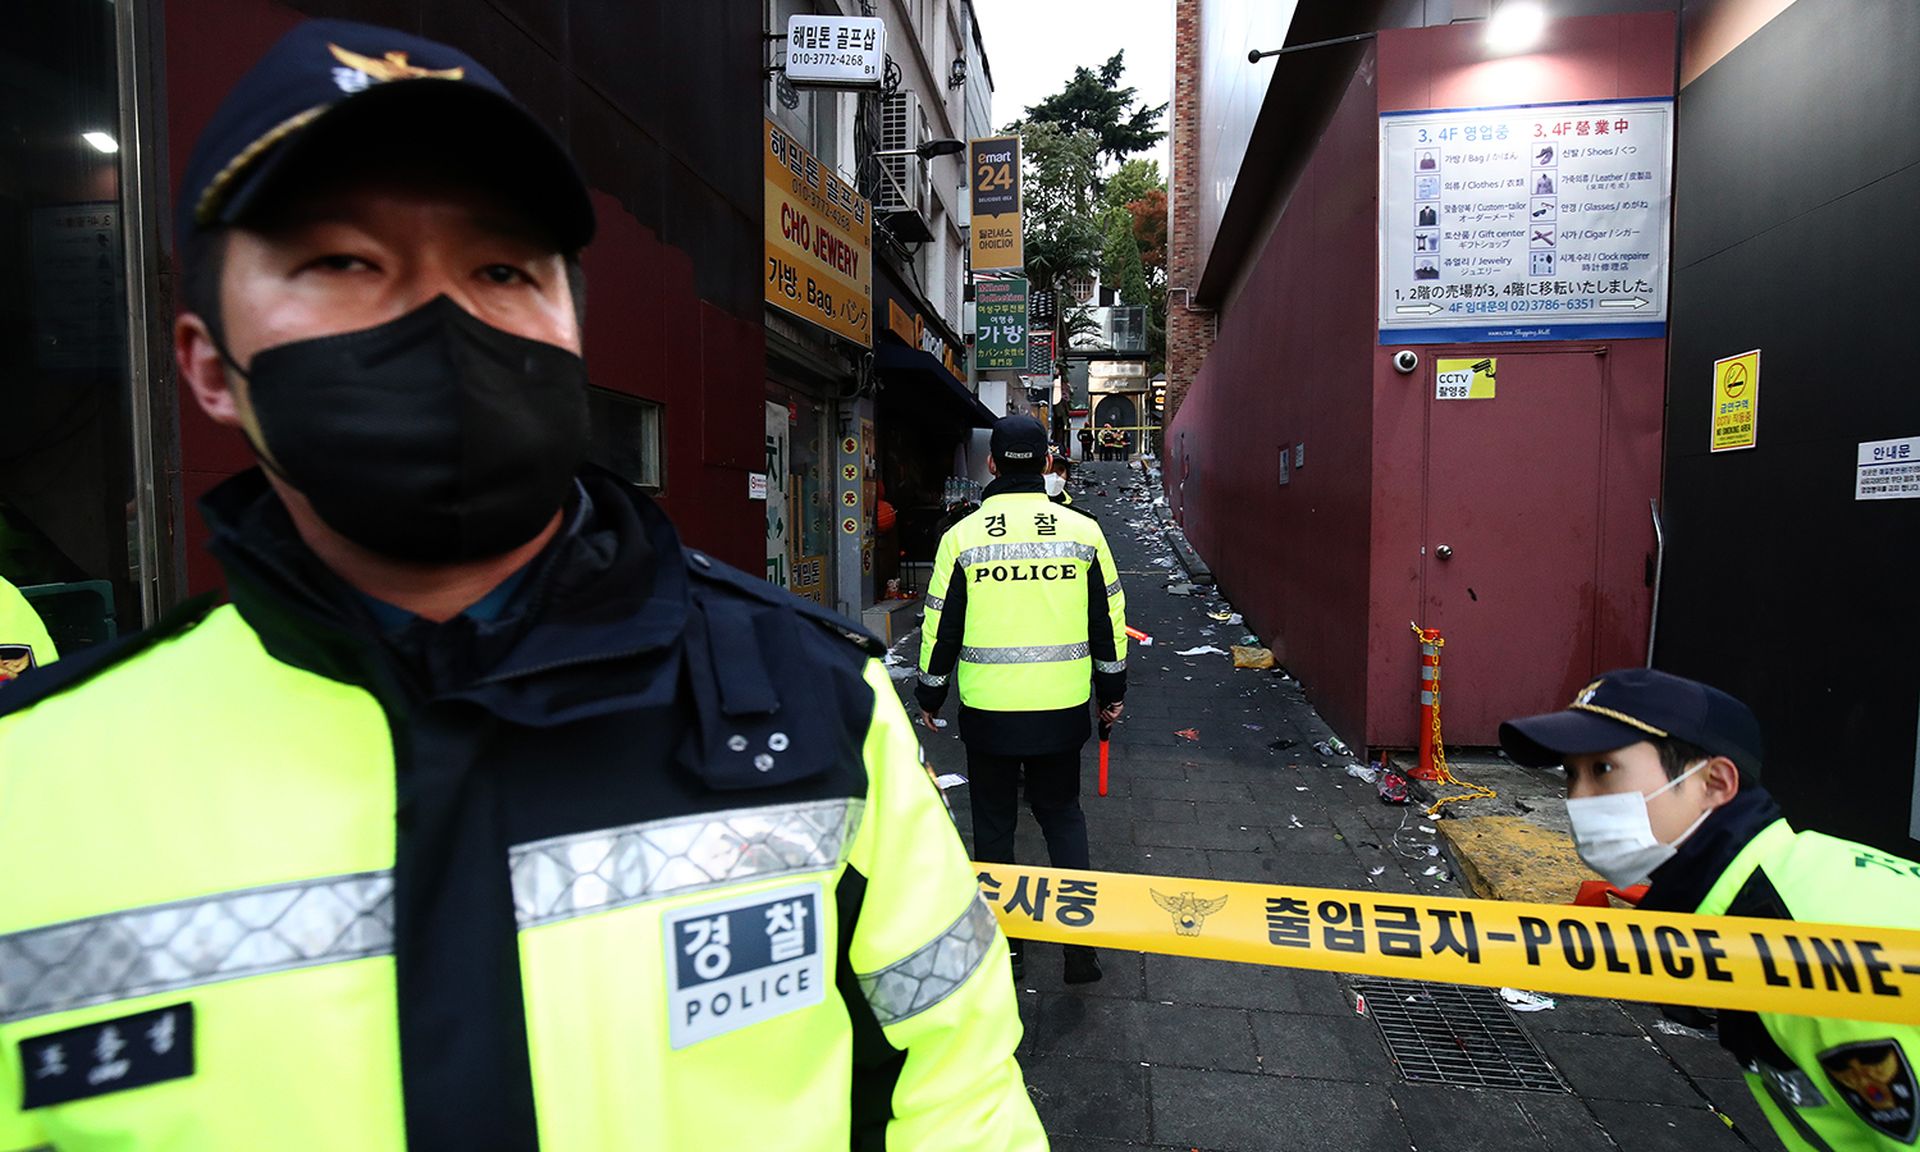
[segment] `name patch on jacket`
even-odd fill
[[[24,1087],[24,1110],[66,1103],[191,1076],[194,1070],[193,1007],[189,1002],[23,1040],[18,1044]]]
[[[671,1048],[678,1049],[823,1002],[827,983],[820,925],[821,887],[815,883],[671,910],[665,914]]]

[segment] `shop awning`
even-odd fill
[[[934,423],[965,428],[990,428],[996,417],[930,353],[882,338],[875,348],[876,364],[884,385],[880,392],[880,403],[884,407]]]

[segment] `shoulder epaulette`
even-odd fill
[[[162,642],[191,630],[220,603],[219,593],[208,592],[189,599],[165,613],[151,627],[124,635],[109,643],[75,651],[0,689],[0,717],[16,712],[88,681],[110,668],[124,663]]]
[[[688,569],[695,579],[773,606],[786,608],[854,645],[871,657],[880,657],[887,647],[866,629],[833,611],[695,550],[683,549]]]

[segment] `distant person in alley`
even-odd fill
[[[1571,831],[1581,859],[1616,886],[1651,882],[1640,908],[1661,911],[1920,929],[1920,865],[1866,846],[1792,828],[1760,781],[1762,742],[1758,719],[1740,700],[1705,684],[1638,667],[1606,674],[1583,689],[1564,711],[1508,721],[1499,729],[1502,746],[1517,763],[1538,767],[1565,765]],[[1920,1028],[1902,1024],[1722,1010],[1718,1017],[1719,1041],[1741,1064],[1760,1107],[1787,1148],[1868,1150],[1912,1147],[1920,1130],[1914,1059],[1920,1055]]]
[[[1102,721],[1111,725],[1121,715],[1126,687],[1125,601],[1110,545],[1093,517],[1050,501],[1043,474],[1049,451],[1045,429],[1029,416],[1008,416],[992,430],[990,468],[996,477],[979,508],[941,537],[927,600],[916,698],[930,730],[954,679],[959,683],[961,736],[967,747],[975,860],[1013,864],[1019,786],[1024,773],[1027,800],[1044,833],[1052,866],[1070,869],[1090,867],[1086,821],[1079,804],[1081,749],[1091,734],[1089,700],[1097,700]],[[1102,974],[1093,948],[1067,946],[1064,978],[1069,984],[1096,981]],[[1014,939],[1012,957],[1016,979],[1024,972],[1020,941]]]

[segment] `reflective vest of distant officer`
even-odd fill
[[[1512,720],[1501,726],[1501,744],[1517,763],[1534,766],[1565,765],[1569,791],[1568,814],[1576,847],[1587,863],[1616,886],[1651,881],[1641,909],[1920,930],[1920,863],[1816,832],[1795,832],[1760,781],[1761,740],[1758,722],[1744,703],[1705,684],[1645,668],[1609,672],[1582,690],[1565,711]],[[1913,1147],[1920,1136],[1919,1028],[1906,1024],[1723,1010],[1717,1016],[1718,1039],[1742,1067],[1754,1096],[1784,1146],[1797,1152],[1882,1152]],[[1788,986],[1834,980],[1834,967],[1781,959],[1778,980]],[[1845,963],[1847,981],[1867,988],[1877,976]]]
[[[1091,733],[1090,696],[1096,697],[1107,722],[1118,718],[1126,688],[1125,602],[1113,554],[1093,517],[1048,500],[1041,471],[1048,452],[1045,429],[1029,416],[1008,416],[994,425],[991,443],[996,480],[987,489],[981,507],[947,532],[939,543],[927,598],[917,696],[928,726],[945,701],[950,680],[958,679],[961,736],[968,749],[975,860],[1012,863],[1020,779],[1056,867],[1083,869],[1090,866],[1085,821],[1079,806],[1079,752]],[[1090,949],[1068,950],[1066,978],[1075,983],[1099,979],[1099,967]],[[1013,960],[1018,973],[1021,954],[1016,940]]]
[[[43,622],[30,604],[14,585],[0,577],[0,685],[12,680],[31,669],[51,663],[58,659],[58,654]]]
[[[0,690],[0,1152],[353,1152],[901,1149],[1036,1152],[1047,1144],[1014,1056],[1021,1029],[1001,937],[872,639],[836,616],[683,545],[664,513],[634,485],[591,465],[574,259],[593,236],[593,198],[561,146],[471,56],[414,35],[340,20],[297,24],[233,90],[201,134],[179,196],[189,311],[176,322],[177,364],[201,409],[275,463],[225,481],[201,502],[232,604],[185,608],[121,645],[88,650]]]

